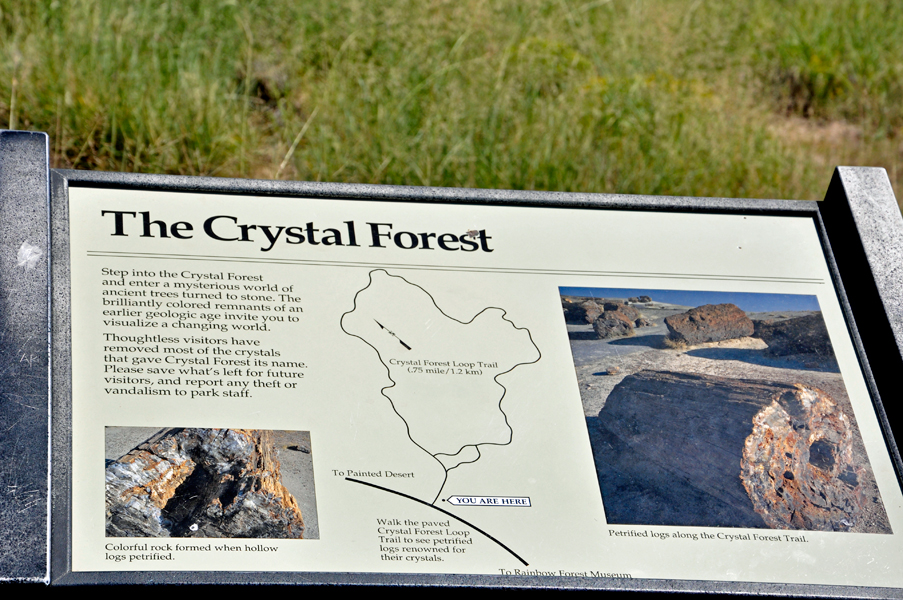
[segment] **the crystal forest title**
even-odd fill
[[[344,221],[340,227],[319,228],[314,222],[294,226],[247,224],[240,223],[238,218],[227,215],[216,215],[206,219],[200,228],[207,237],[222,242],[257,243],[263,252],[267,252],[280,243],[292,245],[306,244],[311,245],[360,247],[357,228],[355,221]],[[475,252],[494,252],[489,246],[490,237],[484,229],[472,229],[460,234],[450,233],[398,231],[392,223],[367,222],[361,228],[362,238],[370,248],[389,248]],[[153,238],[192,239],[197,231],[193,223],[182,221],[169,223],[153,219],[149,211],[142,212],[102,210],[101,217],[111,217],[112,236]]]

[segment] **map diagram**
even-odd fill
[[[341,327],[347,334],[359,338],[375,350],[392,383],[381,390],[395,412],[404,423],[409,439],[441,465],[446,475],[435,494],[419,501],[433,505],[438,501],[448,480],[448,472],[475,462],[481,458],[481,446],[503,446],[511,443],[513,432],[502,406],[507,391],[498,378],[519,366],[537,362],[541,355],[528,330],[517,326],[505,317],[507,311],[496,307],[485,308],[468,321],[460,321],[444,313],[426,289],[381,269],[371,271],[369,284],[355,295],[354,309],[341,316]]]

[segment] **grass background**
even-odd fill
[[[697,0],[395,0],[375,3],[361,0],[0,0],[0,126],[49,132],[53,167],[306,180],[597,192],[812,199],[822,198],[835,165],[885,166],[899,198],[903,179],[903,2],[883,0],[726,0],[714,3]]]

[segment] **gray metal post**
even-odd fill
[[[869,362],[864,368],[868,380],[872,377],[882,402],[875,405],[880,418],[899,428],[903,418],[903,409],[898,400],[900,393],[899,377],[903,370],[903,219],[886,171],[882,168],[860,167],[838,167],[835,171],[820,212],[846,296],[856,323],[856,330]],[[892,439],[887,439],[892,454],[899,458],[898,451]]]
[[[49,192],[48,138],[44,133],[0,131],[0,533],[0,579],[37,582],[48,581],[48,532],[49,344],[48,300],[49,246],[48,220]]]

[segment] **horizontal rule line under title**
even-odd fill
[[[341,229],[331,228],[317,229],[312,221],[303,226],[278,226],[239,224],[236,216],[218,215],[205,219],[202,229],[209,238],[224,242],[255,242],[254,233],[263,233],[266,245],[259,249],[265,253],[270,250],[281,240],[288,244],[295,245],[299,244],[359,247],[354,221],[344,221]],[[371,248],[385,248],[391,245],[408,250],[413,249],[473,252],[477,251],[494,252],[489,246],[490,237],[485,230],[470,230],[463,234],[423,232],[393,231],[393,223],[368,223]],[[170,224],[160,220],[152,220],[149,212],[137,212],[101,210],[101,216],[113,215],[114,232],[110,235],[126,237],[131,233],[141,232],[139,237],[158,238],[193,239],[194,226],[190,222],[181,221]]]

